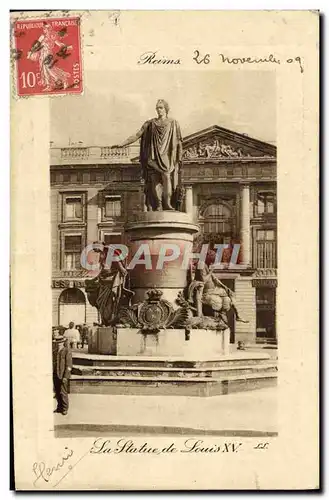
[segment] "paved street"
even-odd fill
[[[109,435],[118,435],[124,433],[150,435],[191,434],[239,436],[257,435],[262,436],[277,434],[277,388],[267,388],[233,394],[204,398],[200,397],[164,396],[143,396],[80,394],[70,394],[70,409],[67,417],[60,414],[54,414],[56,435],[60,437],[94,436],[101,433]]]

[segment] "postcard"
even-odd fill
[[[12,12],[10,18],[11,37],[12,337],[14,454],[15,489],[23,491],[104,490],[315,490],[319,488],[319,424],[318,233],[319,13],[315,11],[72,11]]]

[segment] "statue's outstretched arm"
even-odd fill
[[[145,125],[145,123],[140,130],[139,130],[134,134],[130,136],[124,141],[120,144],[117,144],[110,147],[112,148],[121,148],[134,143],[135,142],[141,137],[144,131]]]

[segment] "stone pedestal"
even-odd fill
[[[117,336],[116,329],[111,327],[99,327],[94,330],[89,340],[88,345],[88,353],[93,354],[106,354],[117,355]]]
[[[143,333],[141,330],[133,328],[117,328],[117,356],[139,356],[160,357],[164,356],[168,357],[175,356],[184,357],[185,342],[185,329],[179,329],[161,330],[157,333]]]
[[[193,214],[174,211],[164,211],[160,212],[144,212],[137,215],[125,227],[126,239],[129,246],[129,255],[127,268],[130,280],[129,286],[134,291],[133,304],[139,304],[137,308],[129,311],[136,316],[135,321],[128,317],[119,318],[123,325],[131,325],[131,327],[99,327],[90,339],[88,349],[90,353],[123,356],[137,356],[188,359],[211,359],[215,356],[225,356],[229,354],[229,329],[221,331],[198,329],[185,330],[179,320],[180,311],[177,315],[177,324],[174,324],[172,307],[179,307],[175,303],[179,293],[185,289],[193,243],[193,235],[198,232],[199,226],[193,222]],[[150,333],[150,329],[158,328],[157,333]],[[138,324],[141,328],[132,328]]]
[[[184,329],[175,329],[161,330],[157,333],[143,333],[140,329],[134,328],[117,328],[116,352],[118,356],[177,357],[183,359],[209,359],[220,356],[225,356],[229,354],[229,343],[230,333],[229,329],[223,331],[219,331],[200,329],[193,329],[187,334]]]
[[[193,329],[190,333],[190,338],[186,345],[185,352],[185,356],[191,358],[191,359],[200,357],[204,358],[207,357],[211,359],[218,356],[225,356],[229,354],[230,334],[230,329],[228,329],[219,331],[203,329]]]
[[[162,298],[170,301],[174,305],[179,291],[185,289],[187,278],[187,267],[182,266],[185,254],[192,252],[193,235],[199,231],[199,226],[193,222],[193,214],[174,211],[163,211],[161,212],[144,212],[137,215],[134,221],[129,222],[125,228],[129,248],[131,269],[128,265],[130,280],[130,287],[135,293],[133,300],[135,303],[144,301],[146,290],[156,288],[163,292]],[[133,259],[136,253],[143,262],[133,266]],[[178,250],[178,254],[174,256],[173,247]],[[166,256],[173,259],[167,261]]]

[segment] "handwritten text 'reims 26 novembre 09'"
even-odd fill
[[[240,56],[230,57],[222,53],[213,54],[206,52],[203,53],[196,49],[191,55],[191,59],[199,66],[205,66],[217,63],[223,64],[231,66],[266,65],[268,66],[273,65],[279,66],[284,64],[291,65],[298,65],[301,74],[304,72],[304,67],[302,57],[298,56],[291,56],[283,58],[279,58],[273,54],[269,54],[264,56]],[[137,65],[183,65],[183,58],[167,57],[159,54],[159,51],[146,51],[140,55],[137,61]]]

